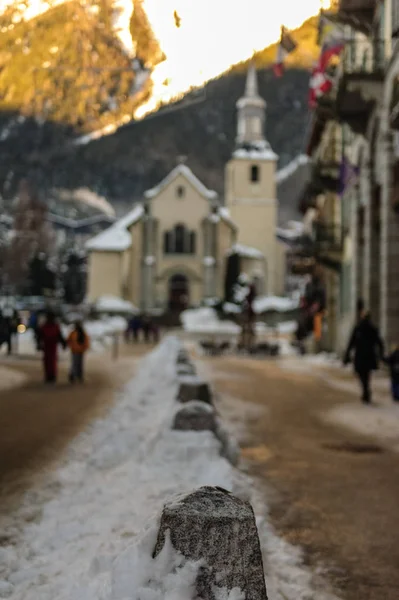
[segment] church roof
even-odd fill
[[[198,179],[187,165],[179,164],[155,187],[149,190],[144,193],[145,198],[151,199],[156,196],[170,183],[179,175],[183,175],[201,195],[209,199],[213,199],[217,198],[217,192],[209,189]]]
[[[269,143],[265,139],[257,142],[253,142],[247,145],[243,144],[243,145],[233,152],[233,158],[239,158],[253,160],[267,160],[274,161],[278,160],[278,156],[272,149]]]
[[[134,207],[130,212],[115,223],[110,227],[88,241],[85,246],[88,251],[96,251],[121,252],[129,248],[131,244],[131,235],[128,228],[139,220],[143,216],[144,212],[143,206],[140,204]]]

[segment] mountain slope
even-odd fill
[[[150,79],[141,95],[136,94],[135,75],[131,61],[114,32],[112,22],[113,3],[99,0],[97,4],[86,6],[75,0],[70,0],[29,21],[9,26],[0,36],[0,111],[17,111],[26,117],[35,115],[43,120],[66,124],[82,131],[90,131],[120,119],[125,115],[130,118],[135,109],[150,93]],[[137,5],[131,25],[132,34],[136,36],[137,53],[150,68],[162,59],[162,53],[154,37],[139,0],[135,0]]]
[[[188,164],[205,183],[223,195],[223,169],[233,150],[236,131],[236,100],[244,93],[246,61],[234,66],[231,70],[205,85],[202,92],[205,101],[172,111],[169,105],[143,121],[132,122],[120,128],[113,134],[80,146],[71,145],[70,140],[79,133],[89,132],[119,121],[131,113],[151,92],[148,80],[138,94],[127,94],[134,83],[134,73],[128,72],[114,76],[108,71],[81,72],[72,87],[68,87],[66,74],[42,66],[48,62],[59,66],[87,64],[97,55],[96,64],[123,68],[131,63],[112,32],[109,23],[101,12],[89,17],[95,21],[93,27],[85,34],[86,19],[75,1],[71,0],[69,7],[61,5],[38,17],[39,29],[33,28],[35,40],[21,42],[22,50],[10,58],[12,46],[32,23],[22,23],[11,30],[8,42],[0,42],[0,172],[0,187],[4,198],[13,198],[20,178],[28,176],[36,180],[44,196],[53,188],[72,189],[86,187],[105,197],[121,210],[125,205],[141,198],[144,190],[156,184],[176,163],[177,155],[186,155]],[[282,79],[276,79],[268,66],[275,60],[276,44],[255,55],[259,71],[259,91],[268,103],[266,130],[269,141],[280,157],[279,165],[284,166],[302,150],[307,116],[307,93],[309,73],[303,68],[316,53],[315,19],[310,19],[292,34],[303,45],[302,52],[298,50],[288,59],[302,68],[289,68]],[[135,13],[130,26],[136,45],[136,54],[151,67],[162,59],[162,52],[153,35],[141,3],[135,0]],[[30,48],[29,64],[40,67],[41,89],[47,92],[41,96],[25,61],[24,47]],[[31,118],[32,103],[39,107],[40,120]],[[21,84],[17,75],[20,69],[26,69],[26,80]],[[68,28],[67,10],[77,17]],[[56,38],[69,46],[54,45]],[[43,28],[40,39],[35,36]],[[187,94],[188,100],[195,95]]]

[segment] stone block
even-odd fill
[[[190,430],[197,431],[202,431],[207,430],[213,432],[215,432],[217,428],[217,421],[215,412],[212,406],[203,402],[197,401],[188,402],[176,413],[173,424],[173,429],[177,430],[186,431]]]
[[[177,399],[178,401],[183,403],[195,400],[201,401],[209,404],[213,404],[212,393],[208,383],[195,376],[184,376],[179,378],[179,387]]]
[[[196,375],[196,370],[195,366],[191,363],[185,363],[181,364],[178,364],[177,368],[177,372],[178,376],[195,375]]]
[[[220,488],[203,487],[166,505],[163,510],[153,557],[157,556],[164,546],[169,531],[171,545],[189,561],[202,561],[196,576],[196,596],[204,600],[217,600],[223,587],[227,598],[231,592],[240,590],[243,597],[247,600],[267,600],[267,596],[260,544],[254,515],[251,505]]]

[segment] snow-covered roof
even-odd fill
[[[137,205],[126,215],[103,232],[92,238],[85,245],[86,249],[90,251],[109,251],[120,252],[129,248],[131,244],[131,234],[127,229],[141,218],[144,213],[143,205]]]
[[[283,168],[278,171],[276,175],[276,183],[278,184],[283,182],[287,179],[292,175],[293,175],[298,168],[309,163],[311,159],[306,155],[302,154],[299,155],[287,165]]]
[[[149,199],[156,196],[170,183],[179,175],[183,175],[193,186],[200,194],[209,199],[213,199],[217,198],[217,193],[213,190],[208,189],[194,174],[188,166],[183,164],[179,164],[155,187],[145,192],[144,196]]]
[[[250,146],[246,147],[241,147],[234,151],[233,156],[234,158],[254,160],[265,160],[274,161],[278,160],[278,156],[272,149],[269,143],[266,140],[262,140],[258,142],[252,142]]]
[[[237,229],[237,226],[233,220],[232,220],[229,209],[225,207],[218,207],[216,211],[217,212],[213,212],[206,218],[210,221],[214,223],[218,223],[221,220],[225,222],[230,225],[233,229]]]
[[[227,255],[237,254],[242,257],[246,258],[257,259],[263,259],[264,257],[263,253],[256,248],[236,243],[227,251]]]

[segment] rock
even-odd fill
[[[220,588],[226,588],[226,598],[232,590],[240,590],[245,600],[267,600],[261,551],[254,513],[249,502],[241,500],[221,488],[203,487],[165,506],[162,515],[154,552],[154,558],[162,551],[168,531],[173,548],[190,561],[201,561],[202,565],[196,576],[196,594],[203,600],[216,600],[220,595]]]
[[[189,401],[176,413],[173,424],[173,429],[177,430],[186,431],[190,430],[197,431],[202,431],[206,430],[215,432],[217,428],[217,421],[215,412],[212,406],[200,401]]]
[[[178,376],[192,375],[196,375],[196,370],[195,366],[191,363],[188,363],[184,364],[179,364],[177,368],[177,372]]]
[[[177,361],[176,359],[177,364],[186,364],[190,362],[190,359],[188,354],[186,350],[185,349],[181,349],[178,354],[177,357]]]
[[[208,404],[213,404],[212,393],[209,384],[195,376],[185,376],[180,378],[177,400],[182,403],[188,402],[194,400],[202,401]]]

